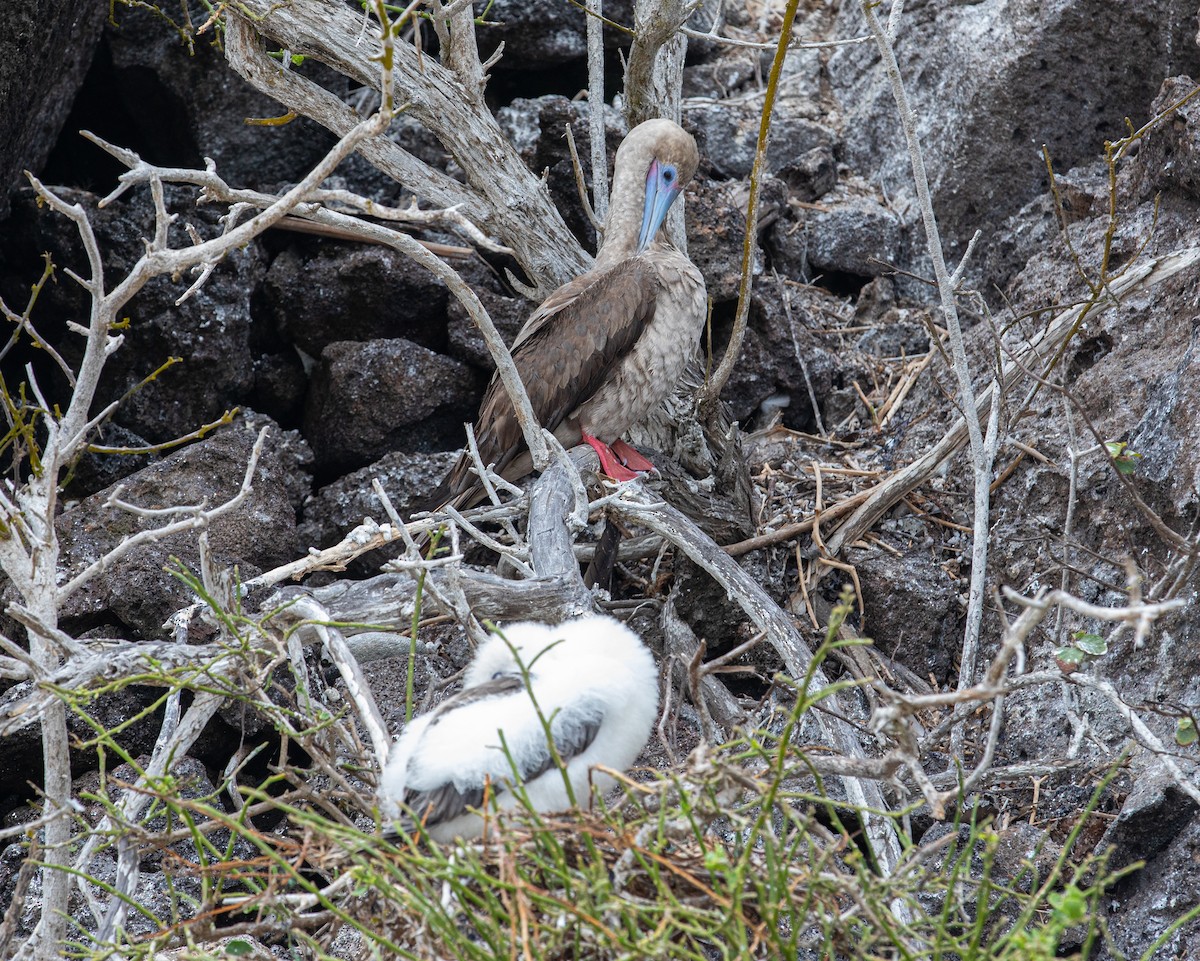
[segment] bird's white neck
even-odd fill
[[[607,267],[633,256],[637,251],[637,244],[642,222],[645,199],[646,164],[618,164],[615,170],[610,196],[610,207],[605,224],[603,244],[597,254],[596,267]]]

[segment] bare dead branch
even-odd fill
[[[478,72],[465,64],[469,57],[455,48],[456,63],[468,71],[468,78],[402,44],[393,48],[396,94],[413,116],[439,139],[465,173],[468,189],[453,190],[442,180],[436,194],[429,189],[436,178],[421,169],[415,160],[388,149],[391,161],[404,167],[398,180],[438,207],[461,205],[462,214],[510,247],[542,295],[585,270],[590,261],[551,203],[546,185],[527,169],[478,95]],[[255,32],[280,45],[320,61],[363,86],[378,87],[377,42],[360,37],[360,21],[348,7],[311,0],[299,0],[281,5],[268,0],[248,0],[239,7],[246,14],[229,12],[231,29]],[[232,65],[263,93],[283,99],[286,106],[337,131],[348,121],[335,99],[273,64],[260,63],[255,71],[246,66],[256,44],[243,31],[237,43],[229,46]],[[470,4],[461,7],[461,15],[470,18]],[[373,163],[378,154],[364,153]]]

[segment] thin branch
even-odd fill
[[[960,689],[970,686],[974,680],[979,634],[982,620],[988,543],[991,474],[992,464],[979,419],[956,301],[955,283],[946,267],[922,152],[916,130],[916,117],[910,105],[895,55],[894,42],[902,7],[900,0],[894,2],[886,31],[880,24],[872,0],[861,0],[861,5],[891,86],[912,166],[913,179],[940,298],[943,316],[949,335],[955,375],[958,381],[960,405],[968,433],[974,479],[974,527],[971,577],[962,656],[958,682]],[[995,422],[1000,394],[992,389],[992,417]]]
[[[588,106],[593,206],[597,217],[602,224],[607,217],[609,188],[605,128],[604,48],[603,39],[603,0],[588,0],[587,9],[590,15],[586,19],[588,74]]]
[[[729,342],[719,365],[700,391],[698,402],[703,408],[715,403],[728,380],[740,356],[748,319],[758,241],[758,216],[763,176],[770,134],[772,115],[789,44],[791,29],[798,5],[798,0],[788,0],[766,87],[764,103],[761,112],[754,160],[751,168],[737,305]]]

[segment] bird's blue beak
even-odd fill
[[[668,210],[680,191],[678,172],[674,166],[669,164],[662,164],[657,160],[653,160],[647,174],[643,220],[639,236],[637,249],[639,253],[645,250],[654,239],[662,225]]]

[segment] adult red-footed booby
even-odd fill
[[[594,764],[622,771],[634,761],[648,740],[657,713],[658,675],[653,658],[638,636],[614,618],[594,614],[553,626],[530,622],[511,624],[481,644],[465,674],[464,689],[431,712],[411,720],[392,749],[378,788],[384,814],[411,830],[415,817],[435,841],[470,840],[483,834],[483,817],[468,810],[483,805],[488,782],[497,805],[504,810],[519,803],[511,788],[515,773],[535,811],[556,811],[570,806],[561,770],[554,763],[541,718],[548,719],[556,751],[564,765],[577,803],[587,805],[592,784],[604,791],[614,783],[611,777],[590,770]]]
[[[694,265],[670,243],[662,227],[668,209],[695,172],[699,157],[693,138],[672,120],[656,119],[641,123],[626,136],[616,155],[609,212],[594,268],[554,291],[529,318],[512,345],[512,356],[537,418],[568,448],[585,441],[595,447],[606,474],[622,480],[652,466],[619,438],[667,397],[692,356],[706,317],[706,292],[703,277]],[[509,398],[498,377],[492,377],[474,426],[481,459],[511,481],[530,473],[533,465]],[[471,506],[483,493],[465,452],[431,498],[433,505]]]

